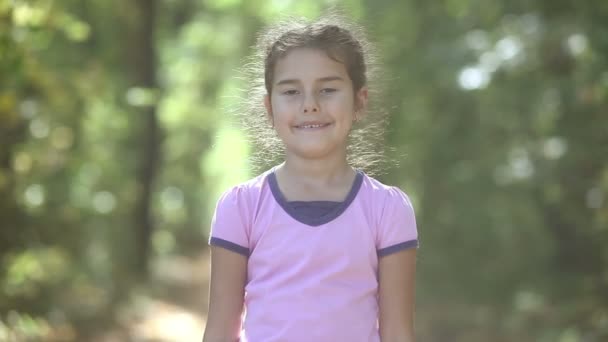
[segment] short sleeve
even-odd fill
[[[408,196],[402,191],[395,187],[390,187],[383,205],[382,212],[378,228],[377,251],[379,257],[385,256],[405,249],[418,247],[418,236],[414,209]]]
[[[217,203],[215,211],[212,219],[209,243],[210,245],[222,247],[248,257],[249,255],[249,237],[248,230],[249,224],[246,219],[247,215],[247,211],[246,200],[243,193],[244,190],[240,187],[235,187],[222,194]]]

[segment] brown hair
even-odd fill
[[[378,174],[381,169],[378,164],[384,162],[384,151],[383,140],[386,124],[386,114],[377,104],[379,100],[379,87],[374,81],[378,75],[377,58],[363,32],[360,28],[340,15],[330,14],[314,21],[292,18],[278,23],[268,28],[259,35],[254,53],[244,69],[248,86],[241,106],[237,109],[237,115],[254,144],[255,153],[252,159],[252,165],[257,172],[278,163],[283,153],[283,146],[270,124],[263,103],[263,96],[271,94],[274,72],[277,61],[293,49],[300,48],[314,48],[325,52],[331,58],[344,64],[353,84],[353,91],[358,91],[364,86],[368,85],[369,101],[365,116],[353,125],[349,138],[347,153],[348,162],[354,167],[364,170],[370,174]]]
[[[353,88],[355,92],[361,89],[367,83],[365,58],[363,48],[358,40],[346,29],[333,24],[328,24],[315,22],[309,25],[292,29],[283,34],[271,45],[267,48],[264,66],[265,76],[265,87],[268,94],[271,94],[271,87],[274,75],[275,66],[278,60],[283,57],[291,50],[297,48],[314,48],[326,52],[329,57],[345,65],[348,74],[353,84]]]

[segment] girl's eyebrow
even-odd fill
[[[317,81],[322,82],[339,81],[343,81],[344,79],[342,77],[338,76],[329,76],[327,77],[323,77],[317,80]]]
[[[338,76],[329,76],[325,77],[322,77],[316,80],[318,82],[342,81],[344,80],[342,77]],[[284,79],[277,82],[276,85],[277,86],[291,84],[299,84],[301,81],[297,79]]]

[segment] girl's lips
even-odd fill
[[[306,123],[304,124],[303,124],[295,126],[296,129],[309,130],[315,130],[324,128],[330,125],[330,123]]]

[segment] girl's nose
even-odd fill
[[[305,101],[303,107],[303,112],[306,113],[313,112],[317,112],[319,111],[317,99],[313,96],[306,96]]]
[[[310,107],[305,106],[304,109],[304,113],[308,113],[309,111],[312,112],[318,112],[318,110],[316,106],[313,106],[309,108]]]

